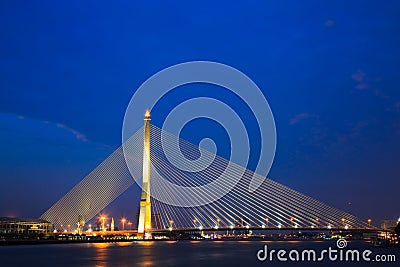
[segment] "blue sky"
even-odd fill
[[[0,188],[0,215],[37,217],[110,154],[121,142],[122,122],[126,106],[136,89],[150,76],[166,67],[183,62],[195,60],[217,61],[238,68],[256,82],[268,100],[276,120],[278,141],[276,159],[269,176],[282,183],[362,218],[371,217],[375,222],[385,218],[396,218],[400,216],[395,197],[400,186],[399,150],[400,146],[400,92],[399,88],[400,66],[400,3],[396,1],[206,1],[199,2],[173,1],[69,1],[61,4],[51,1],[3,1],[0,5],[0,91],[0,173],[2,184]],[[194,143],[209,134],[220,144],[219,153],[225,153],[226,139],[217,125],[205,121],[193,123],[181,135]],[[130,214],[137,211],[130,201],[136,193],[133,187],[109,208],[109,213]],[[161,118],[173,104],[186,96],[171,93],[153,116]],[[192,95],[209,93],[221,98],[230,99],[222,92],[215,92],[206,86],[193,88]],[[247,111],[233,100],[233,105],[244,117]],[[205,135],[203,130],[208,125],[216,128]]]

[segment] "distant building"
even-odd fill
[[[53,231],[53,225],[49,222],[45,220],[39,219],[22,218],[0,217],[0,234],[29,234],[38,233],[36,234],[43,233],[48,233]]]
[[[381,223],[381,228],[384,229],[388,229],[386,230],[393,229],[397,226],[397,225],[399,222],[399,220],[383,220]]]

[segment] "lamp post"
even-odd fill
[[[368,227],[371,228],[371,224],[372,220],[370,218],[366,221],[368,221]]]
[[[101,216],[100,218],[102,221],[102,232],[105,232],[105,221],[106,217],[105,216]]]
[[[128,222],[128,224],[130,228],[131,231],[132,229],[132,222]]]
[[[269,218],[268,217],[265,219],[266,223],[266,227],[268,228]]]
[[[122,218],[121,220],[122,224],[122,229],[124,232],[124,225],[126,221],[126,218]]]

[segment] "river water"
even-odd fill
[[[357,241],[348,242],[346,249],[356,249],[360,251],[360,255],[364,250],[368,249],[372,251],[371,262],[365,262],[361,259],[357,262],[336,261],[332,263],[326,254],[323,263],[303,261],[298,262],[290,260],[283,262],[274,257],[272,262],[268,260],[262,261],[257,260],[257,252],[267,246],[268,256],[271,251],[283,249],[287,251],[286,258],[291,250],[301,251],[313,249],[318,253],[327,248],[338,249],[335,241],[235,241],[167,241],[107,243],[61,244],[6,246],[0,247],[0,266],[43,266],[72,266],[76,267],[89,266],[184,266],[192,267],[199,266],[213,267],[218,266],[310,266],[400,266],[400,251],[399,247],[381,248],[371,247],[368,243]],[[396,262],[376,262],[374,257],[379,254],[396,256]]]

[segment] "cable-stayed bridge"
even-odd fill
[[[369,223],[270,179],[263,177],[243,167],[150,124],[148,119],[148,124],[138,130],[123,144],[40,217],[53,223],[57,229],[61,225],[74,225],[79,214],[88,221],[97,216],[107,206],[126,190],[136,182],[140,185],[144,184],[143,177],[151,173],[151,189],[142,188],[141,210],[139,217],[139,229],[141,217],[151,213],[151,223],[138,232],[151,232],[162,231],[166,229],[218,229],[249,228],[271,228],[360,229],[372,228]],[[195,164],[206,167],[197,169],[192,165],[194,171],[183,170],[174,164],[181,159],[181,153],[194,160]],[[252,179],[261,179],[265,181],[253,192],[248,189]],[[146,156],[149,156],[151,164],[146,164]],[[145,201],[148,193],[149,201]],[[180,205],[176,204],[178,198]]]

